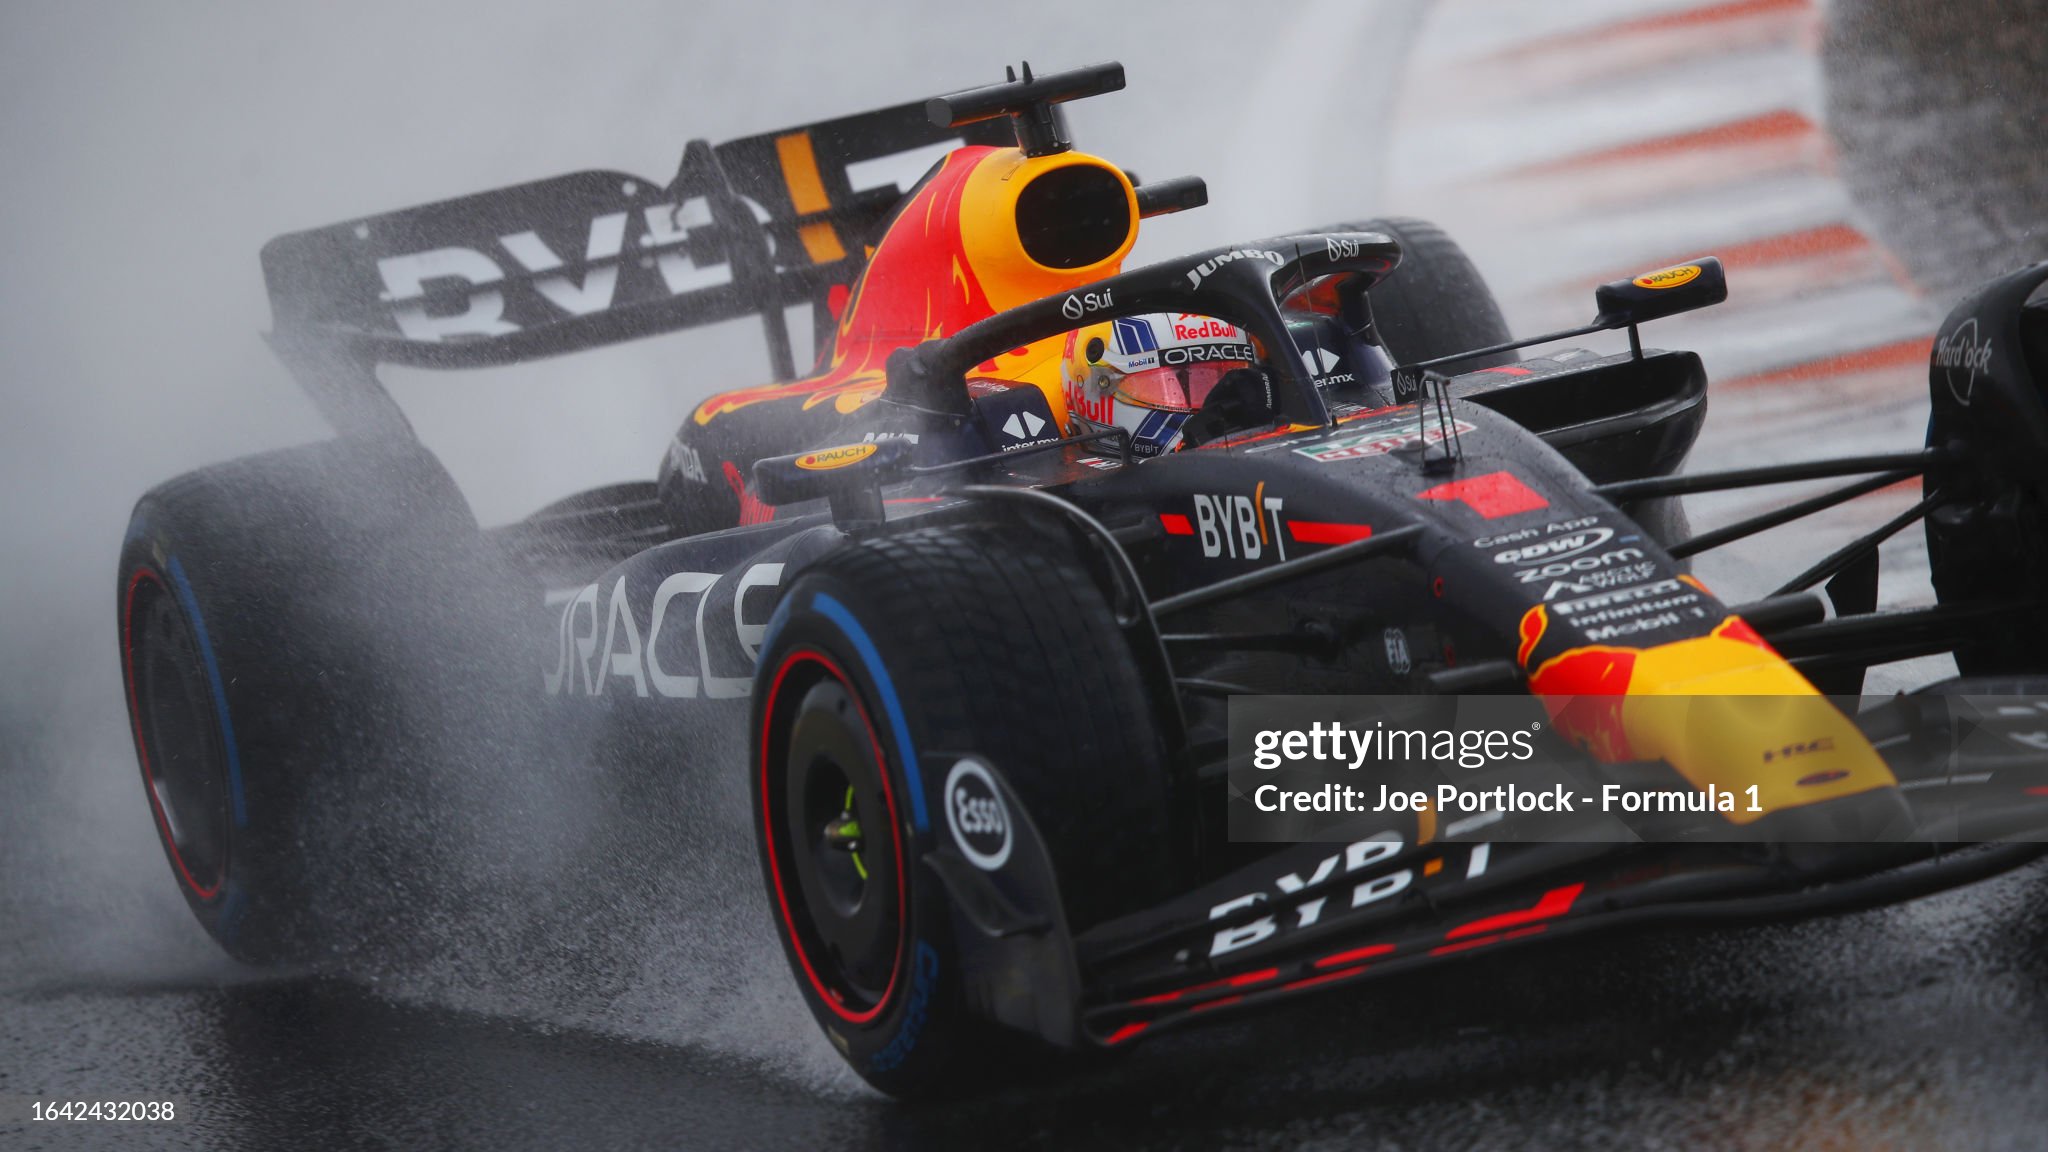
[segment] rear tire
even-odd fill
[[[1432,359],[1465,350],[1506,342],[1512,338],[1492,290],[1467,254],[1448,234],[1431,222],[1410,217],[1387,217],[1327,226],[1324,230],[1378,232],[1390,236],[1400,247],[1403,257],[1394,272],[1369,290],[1374,324],[1389,355],[1399,364]],[[1469,371],[1516,362],[1516,353],[1508,351],[1456,364],[1456,371]]]
[[[502,657],[501,639],[487,637],[507,619],[480,609],[503,587],[454,482],[425,450],[334,441],[254,456],[187,474],[153,489],[137,502],[119,561],[117,628],[131,728],[154,822],[180,889],[204,928],[236,959],[261,964],[318,961],[342,940],[331,924],[329,900],[343,881],[359,896],[375,886],[370,861],[391,862],[374,829],[350,828],[351,860],[326,858],[314,830],[320,810],[382,763],[432,745],[449,725],[420,703],[445,678],[463,678],[471,660]]]
[[[949,896],[921,857],[943,845],[968,850],[944,806],[947,772],[968,752],[993,765],[1025,805],[1054,862],[1069,924],[1076,930],[1165,897],[1173,880],[1167,784],[1162,749],[1134,662],[1104,598],[1079,565],[1043,543],[984,529],[932,529],[851,544],[807,569],[792,583],[766,637],[754,692],[754,807],[764,878],[786,956],[812,1014],[858,1074],[879,1090],[903,1098],[976,1091],[1007,1076],[1023,1037],[977,1017],[969,1007],[954,942]],[[864,832],[861,885],[832,857],[825,825],[842,828],[850,815]]]

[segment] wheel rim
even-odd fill
[[[788,938],[814,994],[836,1015],[852,1024],[866,1023],[884,1012],[897,985],[904,953],[906,877],[893,795],[876,731],[843,672],[821,653],[801,649],[785,659],[774,680],[764,710],[761,774],[762,810],[771,882]]]
[[[132,575],[125,599],[122,625],[125,675],[140,767],[161,840],[182,883],[198,900],[216,899],[227,875],[231,837],[230,795],[223,744],[218,729],[215,704],[194,635],[174,596],[156,573],[144,567]]]

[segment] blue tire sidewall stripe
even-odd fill
[[[171,554],[167,565],[180,603],[192,624],[202,657],[221,730],[227,758],[233,818],[236,828],[247,828],[247,816],[237,743],[217,662],[202,615],[178,557]]]
[[[244,891],[240,885],[231,881],[228,888],[226,897],[218,917],[216,930],[222,938],[232,941],[238,934],[241,918],[247,907]]]
[[[915,748],[911,739],[905,714],[892,680],[870,636],[850,610],[829,594],[819,592],[814,595],[810,608],[836,625],[854,647],[882,699],[893,737],[899,750],[906,786],[909,792],[913,825],[917,832],[926,833],[930,829],[925,793]]]

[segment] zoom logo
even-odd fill
[[[962,759],[956,763],[948,774],[944,790],[944,806],[953,839],[968,860],[984,870],[992,871],[1001,868],[1010,856],[1013,840],[1011,821],[1005,804],[987,767],[973,759]]]

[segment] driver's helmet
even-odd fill
[[[1251,368],[1258,355],[1246,331],[1221,319],[1186,313],[1157,313],[1128,316],[1069,332],[1062,367],[1062,380],[1073,433],[1121,427],[1131,433],[1133,453],[1151,457],[1172,451],[1179,445],[1182,425],[1229,371]]]

